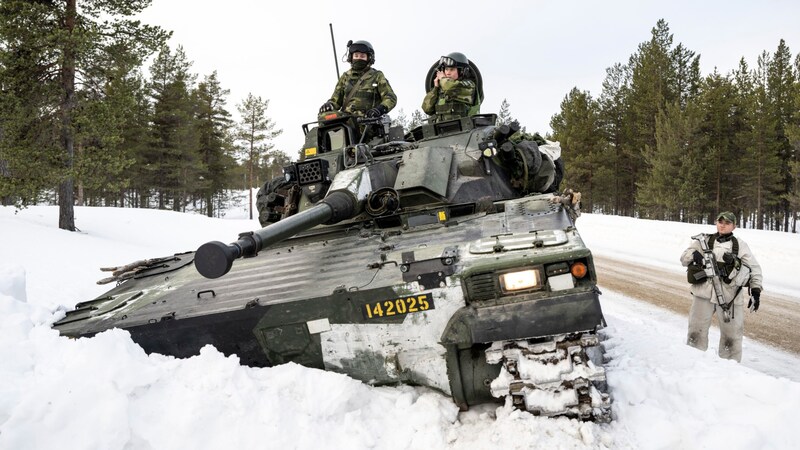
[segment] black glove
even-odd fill
[[[695,250],[692,255],[693,261],[694,264],[699,265],[703,265],[703,257],[701,253],[699,251]]]
[[[750,308],[752,312],[758,311],[760,304],[760,298],[761,288],[751,288],[751,297],[748,304],[748,308]]]
[[[381,104],[377,106],[377,107],[369,109],[366,113],[366,117],[371,118],[376,118],[381,116],[387,113],[388,109],[383,105]]]
[[[734,264],[738,259],[738,257],[733,254],[728,252],[723,254],[723,261],[727,264]]]
[[[319,110],[319,114],[320,113],[330,112],[335,110],[335,107],[333,103],[329,101],[328,101],[322,105]]]

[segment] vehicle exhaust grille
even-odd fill
[[[499,291],[499,287],[497,283],[497,276],[493,272],[469,276],[466,282],[466,288],[469,301],[472,301],[486,300],[496,298]]]

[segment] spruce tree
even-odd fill
[[[498,114],[497,123],[499,125],[506,125],[512,123],[514,120],[510,113],[510,105],[505,97],[501,103],[500,109]]]
[[[565,185],[582,192],[584,204],[589,211],[601,210],[612,201],[608,195],[611,190],[609,186],[613,181],[613,175],[604,163],[607,156],[607,146],[600,131],[598,103],[592,99],[589,93],[573,88],[561,103],[561,111],[552,117],[550,124],[553,131],[553,139],[560,142],[562,150],[561,157],[568,169],[565,178]]]
[[[780,128],[769,91],[769,75],[772,58],[765,50],[758,58],[757,67],[752,73],[753,84],[751,116],[749,120],[751,129],[750,146],[746,148],[743,164],[748,170],[743,181],[744,199],[750,203],[750,207],[755,213],[755,224],[758,229],[776,229],[778,219],[776,215],[781,191],[781,174],[780,143],[777,132]]]
[[[402,126],[404,130],[405,129],[408,129],[408,118],[404,112],[404,111],[401,107],[400,109],[397,113],[396,117],[392,120],[391,125],[394,126]]]
[[[124,191],[130,186],[137,145],[144,141],[147,135],[146,106],[140,102],[145,95],[142,76],[139,71],[139,61],[124,48],[119,48],[110,53],[104,67],[106,73],[96,86],[88,87],[82,91],[79,100],[80,107],[76,111],[75,126],[76,146],[75,169],[78,195],[77,204],[104,205],[110,204],[124,206]]]
[[[600,111],[598,117],[601,135],[609,147],[606,156],[601,163],[608,171],[614,174],[613,181],[609,186],[609,191],[606,195],[610,200],[607,211],[615,214],[626,215],[634,215],[634,194],[636,190],[636,158],[634,150],[634,125],[630,105],[630,84],[631,72],[629,66],[618,63],[606,70],[606,77],[603,82],[603,88],[599,100]]]
[[[198,187],[201,181],[202,164],[198,153],[199,141],[194,115],[195,105],[192,95],[195,77],[189,70],[192,63],[188,60],[182,47],[178,47],[174,53],[165,45],[155,59],[151,68],[150,94],[153,102],[152,129],[151,141],[143,157],[144,176],[150,186],[154,186],[158,200],[157,207],[162,210],[169,206],[176,211],[182,210],[188,194]],[[145,198],[143,207],[150,206]]]
[[[680,195],[688,185],[690,191],[695,190],[703,191],[703,179],[696,177],[686,177],[682,169],[685,162],[694,165],[698,162],[692,158],[694,144],[693,139],[697,125],[695,117],[686,113],[677,100],[659,112],[656,122],[656,148],[646,147],[643,155],[647,168],[637,190],[637,201],[644,216],[660,220],[678,220],[685,214],[686,200]]]
[[[780,198],[780,214],[782,225],[781,229],[785,231],[789,230],[789,221],[792,214],[786,197],[792,189],[793,179],[790,168],[791,162],[797,160],[787,134],[787,128],[791,127],[796,113],[795,106],[795,98],[798,88],[796,75],[793,70],[791,52],[782,38],[767,70],[767,88],[770,99],[769,115],[771,116],[774,129],[774,135],[777,154],[780,160],[780,172],[782,180],[782,186],[777,194]]]
[[[425,123],[427,119],[427,115],[424,115],[421,110],[416,109],[412,112],[408,126],[409,130],[413,129]]]
[[[199,142],[198,152],[202,163],[200,190],[200,194],[204,200],[207,217],[213,217],[215,212],[215,198],[223,195],[228,177],[227,171],[231,169],[235,163],[230,154],[232,150],[232,143],[230,137],[232,122],[230,114],[225,108],[226,100],[229,90],[222,88],[215,71],[210,75],[205,77],[195,92],[196,106],[196,123]]]
[[[264,154],[260,165],[259,180],[271,180],[282,175],[283,173],[283,168],[291,163],[291,159],[283,150],[273,149]]]
[[[709,196],[708,219],[712,220],[717,212],[727,210],[741,212],[741,206],[737,200],[740,187],[745,175],[745,168],[741,163],[745,150],[738,145],[737,135],[745,130],[744,118],[739,111],[735,87],[731,78],[722,76],[715,71],[704,79],[701,94],[698,98],[698,104],[702,112],[702,120],[698,131],[702,136],[702,142],[697,144],[705,156],[704,164],[709,170],[709,179],[705,180],[704,186]]]
[[[630,104],[634,122],[636,126],[635,133],[636,146],[640,150],[647,146],[655,149],[655,124],[659,111],[677,99],[671,83],[675,78],[672,61],[670,54],[673,38],[665,21],[661,19],[651,31],[651,39],[639,45],[637,53],[631,56],[629,64],[631,68],[631,87]]]

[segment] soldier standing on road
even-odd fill
[[[368,41],[360,40],[348,44],[348,55],[347,62],[351,63],[351,69],[344,73],[338,81],[330,99],[320,107],[320,114],[337,110],[360,117],[376,118],[385,114],[392,110],[397,102],[397,98],[384,74],[380,71],[371,67],[375,61],[375,54],[372,46]]]
[[[721,358],[732,359],[741,362],[744,318],[744,287],[749,283],[750,300],[747,306],[754,312],[759,309],[762,286],[762,270],[748,246],[742,239],[732,236],[736,225],[736,216],[731,212],[723,212],[718,215],[716,223],[717,233],[707,235],[707,245],[712,252],[721,276],[722,303],[719,302],[712,280],[703,273],[704,259],[700,242],[696,240],[683,252],[680,259],[683,266],[687,266],[693,299],[689,317],[687,344],[704,351],[708,348],[708,332],[714,312],[717,312],[720,331],[720,339],[718,353]]]
[[[454,52],[441,57],[439,69],[437,70],[433,88],[426,95],[422,104],[422,110],[427,114],[432,123],[469,116],[479,113],[480,106],[476,98],[477,93],[476,83],[470,79],[470,72],[469,59],[462,53]]]

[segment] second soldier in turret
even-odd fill
[[[432,123],[469,116],[479,113],[480,104],[478,100],[476,84],[470,77],[470,70],[469,61],[463,53],[454,52],[440,58],[440,64],[433,81],[433,87],[426,95],[422,104],[422,110],[429,115],[429,119]]]

